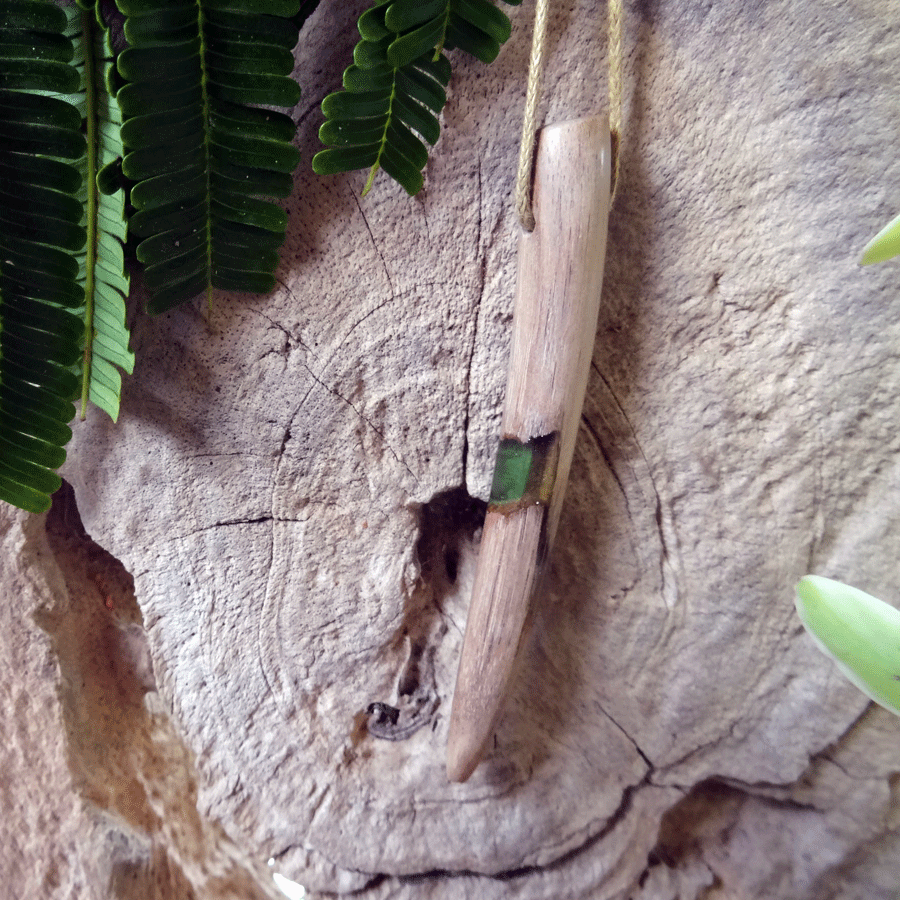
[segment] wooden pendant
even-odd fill
[[[597,327],[605,255],[611,188],[610,130],[605,118],[592,117],[545,127],[539,134],[533,194],[535,229],[520,236],[511,357],[500,444],[482,539],[452,707],[447,753],[447,771],[450,781],[466,781],[478,764],[503,703],[528,616],[557,527],[575,445]]]

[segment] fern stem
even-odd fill
[[[432,61],[437,63],[443,51],[446,40],[446,35],[450,20],[451,10],[451,3],[447,2],[446,11],[444,17],[444,21],[440,40],[436,46],[434,55]]]
[[[99,136],[98,131],[96,85],[96,60],[90,20],[93,11],[81,10],[80,17],[85,60],[83,75],[86,98],[87,179],[86,218],[87,237],[85,263],[85,307],[84,316],[85,332],[82,371],[81,409],[80,419],[85,420],[89,396],[94,336],[94,285],[97,251],[98,188],[96,181]]]
[[[371,167],[366,183],[361,193],[361,197],[365,197],[369,192],[373,186],[375,177],[381,166],[381,158],[388,140],[388,130],[392,121],[393,109],[397,94],[397,74],[398,70],[395,66],[394,71],[388,110],[378,152],[375,163]]]
[[[205,36],[205,23],[202,6],[198,0],[197,4],[198,18],[198,28],[200,43],[200,54],[202,113],[205,131],[204,149],[205,153],[205,207],[207,211],[206,234],[207,274],[207,309],[210,316],[212,312],[213,280],[213,257],[212,234],[211,206],[212,200],[211,182],[210,133],[210,104],[208,88],[209,75],[206,56],[208,52]]]

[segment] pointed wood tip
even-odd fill
[[[475,733],[472,729],[458,728],[452,729],[448,738],[446,764],[447,777],[450,782],[462,783],[468,780],[481,761],[484,741],[481,735]]]
[[[533,503],[507,514],[489,508],[486,518],[450,717],[447,751],[447,773],[450,781],[462,782],[468,779],[480,761],[502,707],[527,618],[530,600],[537,573],[537,564],[546,509],[542,504]]]

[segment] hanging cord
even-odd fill
[[[516,208],[522,227],[527,231],[533,231],[535,224],[531,202],[531,186],[537,125],[537,114],[540,101],[549,8],[549,0],[537,0],[532,46],[528,76],[524,117],[515,190]]]
[[[515,191],[516,210],[522,227],[527,231],[533,231],[535,224],[531,200],[531,187],[537,127],[537,114],[541,96],[549,6],[549,0],[537,0],[532,46],[529,68]],[[623,103],[623,0],[608,0],[609,121],[612,139],[613,171],[611,204],[618,184],[620,143]]]
[[[619,164],[624,100],[623,77],[624,66],[623,51],[623,39],[624,23],[623,0],[608,0],[608,48],[607,46],[609,81],[609,121],[612,143],[612,191],[610,201],[611,208],[619,185]]]

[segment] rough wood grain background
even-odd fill
[[[278,290],[270,297],[217,296],[211,315],[199,303],[134,327],[137,374],[127,382],[118,426],[95,414],[78,426],[65,471],[75,499],[45,520],[2,510],[4,801],[0,879],[14,897],[209,898],[277,897],[265,860],[319,898],[355,891],[363,899],[613,900],[894,898],[900,862],[900,723],[849,687],[806,638],[793,612],[792,585],[807,571],[839,578],[885,598],[900,598],[900,269],[858,269],[860,247],[900,208],[900,27],[892,1],[644,0],[627,4],[626,129],[591,380],[549,587],[490,758],[464,786],[443,777],[447,718],[505,380],[517,237],[512,191],[530,33],[531,5],[511,10],[513,37],[492,67],[458,58],[440,141],[417,200],[384,178],[361,200],[362,174],[321,180],[309,172],[323,96],[335,88],[352,49],[360,3],[323,3],[304,30],[296,53],[304,98],[296,111],[302,155]],[[546,123],[591,113],[605,106],[605,3],[581,0],[555,6],[542,111]],[[401,709],[396,726],[365,712],[372,702]]]

